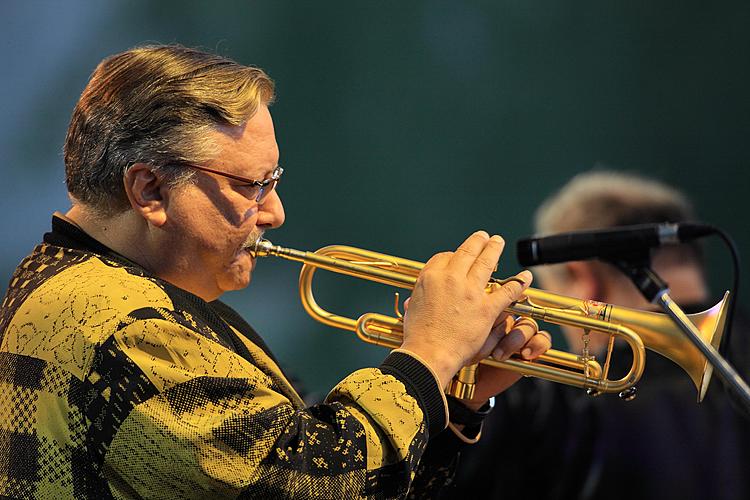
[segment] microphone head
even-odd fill
[[[526,267],[544,264],[551,264],[578,260],[597,259],[609,261],[640,261],[647,260],[651,249],[668,244],[676,244],[705,236],[714,232],[715,228],[704,224],[688,223],[665,223],[655,224],[651,223],[563,233],[540,237],[532,237],[518,240],[516,246],[518,263],[522,266]]]
[[[523,267],[529,267],[537,265],[537,251],[538,247],[537,242],[534,238],[525,238],[517,241],[516,246],[517,262]]]

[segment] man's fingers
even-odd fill
[[[532,336],[530,340],[525,344],[520,353],[523,358],[529,360],[534,359],[543,354],[549,349],[551,348],[552,341],[551,336],[547,331],[540,331]]]
[[[492,328],[493,330],[497,329],[502,326],[503,328],[503,335],[508,332],[512,329],[515,321],[513,317],[506,311],[502,311],[496,319],[493,324]]]
[[[482,253],[490,239],[489,235],[484,231],[477,231],[470,236],[461,244],[453,255],[450,264],[452,270],[456,272],[459,276],[466,276],[476,260]]]
[[[524,270],[502,285],[494,285],[490,295],[498,297],[498,300],[506,302],[502,307],[504,309],[513,302],[519,299],[522,294],[530,285],[533,279],[533,276],[530,271]]]
[[[528,318],[523,317],[515,321],[511,330],[498,343],[493,350],[492,357],[498,360],[504,360],[509,358],[511,354],[521,351],[535,334],[537,334],[538,326],[535,321]],[[537,347],[535,342],[533,347]]]
[[[501,254],[504,248],[505,244],[504,240],[498,235],[493,235],[486,243],[480,254],[476,258],[468,271],[467,276],[477,285],[482,287],[486,285],[497,266]]]

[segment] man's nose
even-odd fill
[[[282,202],[277,190],[275,188],[259,207],[258,226],[263,226],[274,229],[279,227],[285,222],[285,214]]]

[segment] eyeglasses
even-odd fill
[[[270,193],[274,190],[285,170],[280,166],[276,166],[272,173],[270,178],[259,181],[236,175],[220,171],[210,168],[194,164],[184,163],[180,165],[214,174],[245,183],[250,190],[248,194],[248,198],[254,198],[258,204],[262,204]]]

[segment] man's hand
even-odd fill
[[[504,311],[513,301],[518,300],[532,280],[531,272],[525,271],[516,276],[519,281],[511,280],[486,292],[487,285],[504,247],[504,240],[498,236],[490,237],[485,231],[479,231],[470,236],[456,251],[437,254],[428,261],[417,280],[404,320],[404,341],[401,347],[418,355],[435,371],[444,388],[461,367],[474,363],[493,353],[501,360],[522,349],[522,354],[529,358],[537,356],[549,348],[549,337],[537,333],[531,322],[520,322],[517,327]],[[486,393],[492,396],[518,380],[518,375],[501,370],[483,369],[477,397]]]
[[[512,354],[517,354],[521,359],[532,360],[545,353],[551,346],[551,335],[545,331],[538,331],[537,323],[524,317],[517,320],[509,316],[499,324],[494,327],[477,360],[478,361],[487,357],[486,353],[488,348],[493,358],[499,361],[507,360]],[[477,381],[474,395],[471,401],[463,400],[462,403],[473,410],[477,410],[485,404],[488,399],[502,392],[518,381],[522,375],[511,371],[486,365],[480,365],[477,374]]]

